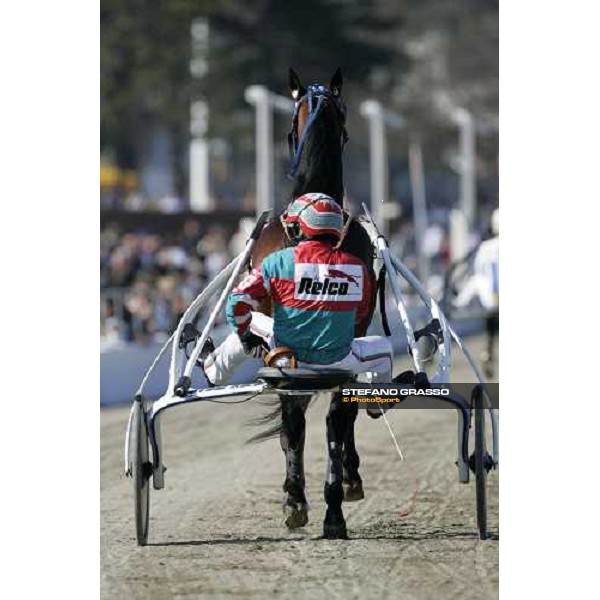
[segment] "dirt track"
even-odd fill
[[[366,496],[364,501],[344,505],[350,541],[327,541],[320,539],[324,511],[323,487],[326,459],[324,423],[327,401],[319,398],[308,411],[305,461],[308,497],[312,508],[308,527],[290,534],[282,524],[281,492],[285,463],[277,439],[249,447],[243,443],[255,431],[244,424],[265,409],[253,402],[232,406],[205,404],[174,409],[163,418],[164,459],[168,467],[165,490],[151,493],[150,545],[143,548],[136,546],[131,481],[122,476],[122,448],[128,408],[101,410],[101,597],[114,599],[145,598],[265,598],[385,598],[486,600],[498,597],[498,472],[493,472],[488,481],[490,539],[481,543],[476,532],[474,483],[459,485],[454,464],[456,452],[456,416],[452,410],[391,411],[389,419],[405,456],[405,462],[399,460],[383,420],[373,421],[361,412],[357,421],[356,435]],[[466,342],[476,356],[481,347],[480,339]],[[455,380],[467,373],[457,356]]]

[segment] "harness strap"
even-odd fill
[[[310,111],[306,124],[296,148],[288,178],[294,179],[300,164],[300,159],[308,131],[318,116],[323,106],[324,96],[318,96],[317,105],[315,109]],[[308,101],[310,106],[312,95],[310,89],[308,93],[309,94]]]
[[[287,227],[286,224],[284,216],[286,214],[285,210],[279,217],[281,225],[287,238],[291,245],[294,245],[294,241],[291,237]]]
[[[382,324],[382,327],[386,336],[391,338],[391,332],[388,321],[387,316],[385,302],[386,267],[384,263],[380,271],[377,283],[380,307],[380,312]]]
[[[354,216],[347,210],[343,208],[343,212],[346,217],[346,221],[342,230],[340,240],[335,246],[336,249],[339,249],[343,243],[346,236],[349,230],[351,223],[354,219]]]
[[[324,105],[325,98],[331,99],[340,113],[342,118],[342,129],[340,142],[343,149],[349,138],[345,126],[346,113],[345,108],[340,98],[334,95],[323,86],[317,85],[308,86],[306,94],[297,100],[295,104],[291,131],[288,135],[288,143],[291,161],[291,168],[287,178],[293,181],[295,178],[299,167],[300,159],[308,131],[318,116]],[[297,138],[297,129],[299,110],[303,101],[307,102],[309,114],[305,127],[299,140]],[[313,108],[313,98],[317,98],[317,106]]]

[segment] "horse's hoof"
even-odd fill
[[[344,518],[341,514],[333,516],[327,511],[323,525],[323,539],[342,539],[347,540],[348,538],[346,523]]]
[[[344,502],[353,502],[362,500],[365,497],[362,482],[359,480],[355,481],[350,481],[344,482]]]
[[[305,526],[308,522],[308,504],[300,503],[298,504],[290,505],[286,504],[284,507],[285,520],[284,521],[288,529],[296,529]]]
[[[377,419],[381,417],[383,413],[383,412],[379,406],[367,406],[366,411],[368,416],[373,419]]]

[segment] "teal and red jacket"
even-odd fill
[[[371,282],[365,264],[355,256],[334,248],[327,242],[307,239],[296,246],[277,251],[267,256],[234,290],[227,300],[227,321],[242,338],[248,331],[252,310],[256,310],[260,301],[268,296],[272,298],[275,345],[291,347],[302,362],[327,364],[340,360],[349,354],[354,336],[354,326],[368,314],[371,292]]]

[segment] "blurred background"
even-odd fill
[[[103,352],[134,343],[137,348],[151,347],[168,337],[182,313],[207,280],[213,278],[242,247],[253,218],[261,206],[281,207],[290,200],[288,134],[291,124],[288,70],[291,65],[305,83],[328,83],[338,65],[343,71],[349,137],[344,164],[346,204],[357,209],[363,201],[374,209],[396,252],[434,290],[440,290],[448,264],[466,253],[487,230],[491,213],[498,205],[498,2],[493,0],[306,0],[302,3],[268,0],[101,0],[101,158],[100,169],[101,235],[101,339]]]

